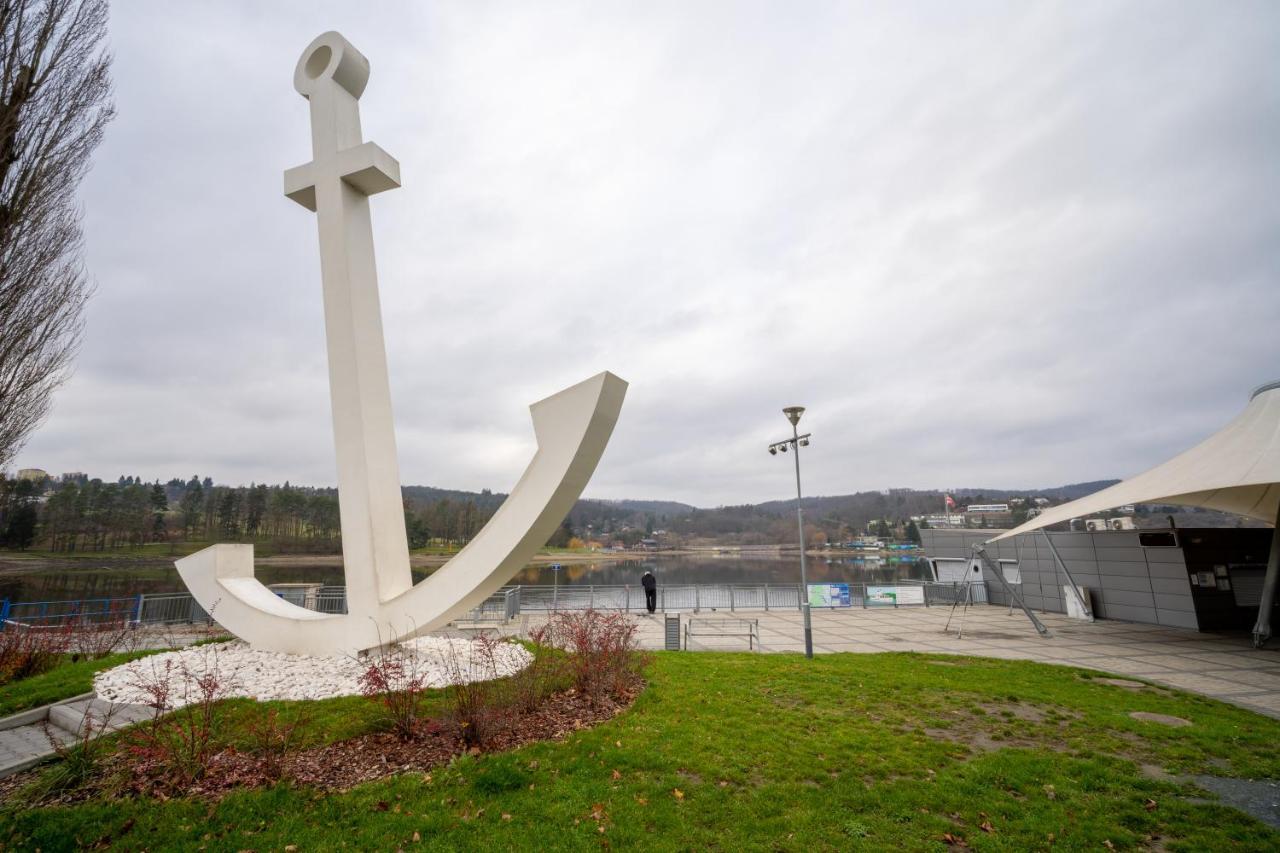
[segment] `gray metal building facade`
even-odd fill
[[[1197,591],[1192,588],[1191,573],[1179,536],[1157,531],[1035,532],[1014,537],[986,546],[989,557],[1002,563],[1007,578],[1015,564],[1021,581],[1020,592],[1029,608],[1067,613],[1063,587],[1068,583],[1050,547],[1047,536],[1076,584],[1088,590],[1095,617],[1195,629],[1203,627],[1197,615]],[[972,545],[987,542],[1000,531],[921,529],[922,546],[930,561],[969,561],[973,556]],[[990,602],[1008,604],[1001,586],[984,572]]]

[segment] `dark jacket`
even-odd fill
[[[644,589],[648,591],[652,591],[656,589],[656,577],[651,573],[646,573],[641,577],[641,582]]]

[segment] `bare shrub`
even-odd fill
[[[553,647],[553,633],[551,624],[544,624],[529,631],[527,637],[530,646],[531,660],[527,665],[512,675],[510,679],[512,703],[519,709],[526,712],[534,710],[549,695],[555,690],[564,677],[565,665],[564,655]]]
[[[480,633],[469,641],[461,640],[450,643],[437,653],[445,676],[450,685],[446,689],[445,695],[450,708],[450,717],[465,745],[476,748],[482,747],[499,729],[501,720],[502,693],[506,685],[497,681],[499,650],[507,641],[486,633]]]
[[[569,652],[567,663],[578,691],[592,700],[619,695],[634,682],[646,660],[638,645],[636,623],[622,613],[607,613],[595,610],[558,613],[550,623],[550,635],[555,645]]]
[[[258,762],[258,769],[267,780],[276,781],[282,778],[288,758],[298,750],[298,731],[306,728],[306,715],[299,715],[287,720],[282,718],[277,709],[272,708],[253,717],[246,725],[251,752]]]
[[[75,623],[70,631],[69,650],[74,659],[85,659],[96,660],[118,651],[126,652],[136,650],[138,643],[137,631],[132,622],[125,618],[106,621],[83,620]]]
[[[139,675],[131,686],[143,693],[153,713],[149,721],[130,730],[125,749],[135,758],[135,769],[154,786],[176,793],[184,793],[202,777],[212,758],[221,747],[217,723],[216,704],[234,692],[237,685],[234,673],[220,668],[217,646],[204,647],[200,671],[194,671],[184,663],[175,667],[172,658]]]
[[[404,654],[395,647],[381,647],[369,655],[367,668],[358,679],[363,695],[380,703],[385,711],[392,731],[403,741],[411,741],[418,737],[422,716],[423,693],[426,689],[427,678],[416,656]]]
[[[46,672],[56,667],[68,650],[72,633],[69,625],[51,626],[27,626],[11,623],[0,624],[0,685]]]

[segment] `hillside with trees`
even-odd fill
[[[33,548],[63,553],[115,551],[158,543],[246,542],[268,544],[275,552],[336,553],[341,547],[337,489],[283,484],[218,485],[207,475],[150,482],[127,474],[109,482],[77,474],[37,481],[0,476],[0,547],[21,550]],[[705,545],[764,546],[795,542],[795,500],[703,508],[670,500],[580,500],[547,543],[554,547],[634,547],[643,542],[653,547],[674,548]],[[805,498],[806,540],[815,546],[846,541],[865,534],[907,540],[919,539],[918,526],[912,519],[942,512],[944,492],[895,489]],[[457,548],[469,542],[499,508],[507,495],[490,491],[472,492],[408,485],[403,489],[406,526],[410,548]],[[1012,522],[1021,522],[1035,497],[1056,505],[1110,485],[1116,481],[1098,481],[1039,490],[957,489],[949,492],[959,505],[1016,501]],[[1179,526],[1236,526],[1242,522],[1230,516],[1175,507],[1137,507],[1138,526],[1161,526],[1171,513]]]

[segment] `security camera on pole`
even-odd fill
[[[799,533],[801,579],[801,608],[803,616],[805,652],[807,658],[812,658],[813,652],[810,606],[808,598],[807,569],[805,550],[798,451],[800,447],[808,446],[810,434],[798,435],[798,422],[805,409],[799,406],[792,406],[782,410],[793,427],[793,437],[770,445],[768,449],[771,455],[775,455],[780,451],[784,453],[790,448],[794,451],[797,498],[797,514]]]

